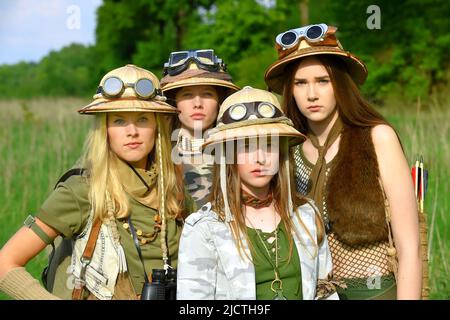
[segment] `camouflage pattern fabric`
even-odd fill
[[[242,299],[251,300],[256,299],[255,269],[253,263],[244,256],[240,256],[231,231],[229,224],[220,220],[218,216],[211,208],[211,204],[207,203],[199,210],[188,217],[185,223],[180,241],[178,267],[177,290],[177,299],[181,300],[190,299],[215,299],[238,300]],[[315,211],[312,202],[299,207],[291,216],[294,224],[293,237],[299,256],[301,268],[303,299],[307,300],[316,299],[317,279],[327,279],[332,269],[331,257],[327,240],[323,241],[318,249],[316,239]],[[243,237],[244,251],[251,257],[248,245]],[[327,299],[337,299],[337,294],[333,293]],[[310,231],[311,239],[307,234],[305,227]]]
[[[195,202],[198,209],[209,201],[209,197],[212,185],[212,173],[214,165],[214,157],[211,155],[202,153],[201,147],[204,141],[203,139],[191,139],[183,135],[181,130],[180,130],[175,148],[177,148],[177,161],[183,165],[184,181],[187,190]]]
[[[208,202],[211,190],[212,184],[212,175],[213,165],[207,164],[201,164],[197,165],[193,164],[183,164],[183,168],[185,183],[187,190],[195,202],[198,209]]]

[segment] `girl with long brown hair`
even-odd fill
[[[297,187],[298,191],[314,199],[323,215],[333,260],[333,276],[346,282],[346,289],[338,289],[341,299],[418,299],[421,293],[421,265],[419,247],[418,215],[409,168],[399,139],[394,129],[361,95],[358,85],[363,83],[367,76],[366,66],[358,57],[344,50],[335,35],[337,28],[324,24],[317,24],[287,31],[277,36],[276,40],[279,57],[266,71],[265,80],[271,90],[283,96],[283,109],[299,131],[309,137],[304,143],[291,150],[295,159]],[[394,277],[398,259],[398,277]],[[395,241],[397,253],[393,246]]]
[[[327,291],[327,276],[332,267],[327,243],[324,234],[322,221],[313,203],[308,202],[291,191],[289,155],[288,146],[303,141],[305,137],[292,127],[292,122],[285,117],[275,96],[267,91],[246,87],[227,98],[220,107],[218,125],[212,130],[204,145],[205,153],[215,149],[217,161],[212,194],[209,202],[198,211],[187,218],[180,240],[177,299],[313,299],[317,297],[333,297],[333,291]]]

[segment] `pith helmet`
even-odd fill
[[[112,70],[105,75],[100,82],[97,92],[93,97],[94,101],[77,111],[82,114],[93,114],[103,112],[117,112],[132,111],[170,113],[177,113],[178,111],[172,106],[165,102],[166,98],[162,94],[158,78],[151,72],[131,64]]]
[[[203,85],[209,85],[224,88],[227,90],[228,95],[240,89],[233,83],[231,75],[227,72],[226,65],[222,60],[215,55],[213,49],[205,49],[203,50],[192,50],[172,52],[169,57],[169,61],[165,63],[164,72],[164,76],[161,80],[161,84],[164,94],[170,96],[174,94],[177,89],[188,86]],[[176,55],[180,56],[176,60],[176,66],[173,68],[172,57]]]
[[[282,111],[278,100],[275,95],[267,91],[247,86],[226,98],[220,107],[218,115],[218,119],[216,127],[208,131],[208,136],[203,146],[214,144],[225,141],[235,140],[269,135],[289,137],[290,145],[298,144],[304,141],[306,137],[294,128],[292,121],[285,116]]]

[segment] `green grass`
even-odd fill
[[[0,205],[0,246],[3,246],[6,242],[20,227],[28,214],[35,214],[51,191],[55,183],[61,175],[75,163],[81,153],[85,137],[91,122],[92,117],[77,115],[76,110],[88,102],[77,99],[45,99],[26,102],[15,101],[5,102],[0,102],[0,113],[3,120],[0,129],[0,173]],[[39,279],[41,271],[45,265],[47,253],[45,251],[27,264],[27,270]],[[0,294],[0,299],[6,299],[5,295]]]
[[[0,129],[0,191],[0,247],[4,244],[20,227],[28,214],[36,213],[40,206],[49,194],[58,178],[75,163],[81,153],[84,140],[91,122],[91,117],[78,115],[75,111],[88,102],[78,99],[46,99],[23,102],[18,101],[0,102],[0,113],[3,120]],[[386,107],[379,109],[392,123],[400,135],[409,162],[413,163],[417,154],[422,154],[429,172],[429,186],[426,207],[429,228],[430,258],[430,283],[432,299],[450,299],[449,263],[450,259],[450,228],[448,215],[450,211],[450,194],[447,182],[450,178],[449,166],[450,162],[450,134],[449,130],[450,108],[449,102],[436,102],[426,106],[417,105],[405,106],[399,103],[392,102]],[[46,261],[46,253],[44,252],[27,264],[27,270],[38,279]],[[0,299],[7,299],[5,295],[0,294]]]
[[[448,274],[450,273],[450,216],[450,192],[448,183],[450,176],[450,102],[448,98],[441,101],[435,99],[425,106],[418,101],[415,105],[406,106],[391,101],[388,108],[379,109],[396,129],[401,139],[409,164],[414,163],[417,155],[423,155],[425,164],[429,175],[428,189],[425,201],[425,211],[427,215],[428,230],[429,256],[429,273],[430,277],[431,299],[450,299],[450,283]]]

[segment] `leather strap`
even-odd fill
[[[79,285],[74,287],[72,294],[72,300],[82,300],[83,293],[85,286],[85,281],[84,272],[83,268],[86,268],[89,264],[92,258],[96,245],[97,240],[101,227],[102,223],[100,219],[96,219],[91,229],[88,240],[81,259],[82,263],[82,270],[80,276],[81,280]]]
[[[70,177],[73,175],[78,175],[82,176],[85,172],[86,170],[83,168],[73,168],[64,173],[64,174],[57,182],[54,187],[54,189],[56,189],[59,183],[64,182]]]
[[[308,136],[313,146],[317,149],[318,153],[318,158],[311,172],[310,177],[313,182],[312,187],[308,194],[308,197],[312,198],[315,202],[320,211],[323,212],[323,199],[324,189],[326,177],[326,162],[325,157],[328,150],[337,139],[341,133],[343,129],[343,124],[339,117],[338,117],[332,127],[326,139],[325,143],[321,146],[317,138],[312,131],[308,131]]]

